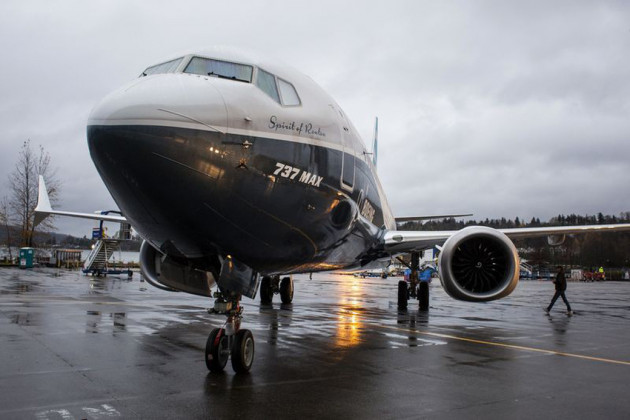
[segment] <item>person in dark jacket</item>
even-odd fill
[[[573,313],[570,305],[565,295],[567,284],[565,276],[563,267],[558,267],[558,272],[554,281],[555,285],[555,293],[549,305],[545,310],[548,314],[550,312],[558,297],[562,297],[563,300],[567,307],[567,311],[570,316]]]

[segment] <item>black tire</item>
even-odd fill
[[[408,289],[407,282],[403,280],[402,280],[398,282],[398,308],[401,309],[405,309],[407,308],[408,300]]]
[[[231,359],[233,370],[237,373],[245,373],[249,372],[253,363],[255,348],[254,337],[250,330],[242,329],[237,332],[234,341],[234,345],[232,350]]]
[[[271,277],[265,276],[261,279],[260,290],[260,299],[261,303],[266,304],[271,304],[273,299],[273,294],[271,281]]]
[[[418,292],[419,310],[425,311],[429,309],[429,283],[424,281],[420,281],[418,288]]]
[[[292,303],[293,298],[294,294],[294,290],[293,279],[290,277],[286,277],[282,279],[280,287],[280,293],[281,299],[283,304],[288,304]]]
[[[222,372],[226,365],[230,355],[228,345],[229,347],[229,339],[225,334],[225,330],[217,328],[218,329],[213,329],[208,338],[205,350],[205,360],[207,368],[212,372]],[[220,334],[218,341],[216,336]]]

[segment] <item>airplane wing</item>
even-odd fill
[[[558,245],[562,243],[566,234],[575,234],[591,232],[603,232],[630,231],[630,224],[610,224],[604,225],[539,227],[507,229],[495,229],[483,226],[470,226],[454,231],[385,231],[379,250],[389,255],[406,252],[419,252],[434,246],[440,249],[438,260],[441,283],[446,293],[457,299],[466,301],[483,302],[502,298],[509,295],[516,287],[519,279],[520,257],[511,239],[541,236],[546,236],[550,245]]]
[[[453,230],[451,231],[390,231],[386,232],[383,239],[384,251],[393,253],[400,252],[420,251],[435,246],[441,246],[449,238],[461,230]],[[495,229],[512,239],[517,239],[531,237],[539,237],[572,234],[579,234],[591,232],[599,232],[630,231],[630,224],[609,224],[603,225],[562,226],[544,227],[500,229]]]
[[[39,181],[38,202],[35,211],[35,217],[34,222],[35,226],[41,223],[44,219],[50,215],[59,215],[73,217],[82,218],[112,222],[127,222],[126,218],[122,216],[97,213],[84,213],[61,211],[52,209],[43,176],[39,175]]]

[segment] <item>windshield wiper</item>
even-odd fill
[[[215,72],[210,72],[209,71],[208,76],[212,76],[224,79],[233,80],[247,83],[251,83],[250,82],[249,80],[237,78],[236,76],[228,76],[220,74],[214,73]]]

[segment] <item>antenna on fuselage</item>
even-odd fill
[[[377,163],[378,143],[378,117],[375,117],[375,124],[373,141],[372,150],[372,158],[374,167],[377,167]]]

